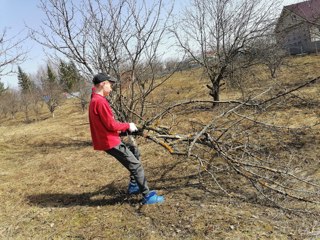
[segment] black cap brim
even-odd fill
[[[95,84],[98,84],[105,81],[108,81],[112,83],[116,83],[117,81],[117,79],[108,74],[103,73],[99,73],[95,75],[92,81],[94,85]]]

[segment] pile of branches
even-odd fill
[[[313,126],[301,126],[297,127],[283,126],[264,121],[265,116],[278,107],[301,99],[295,94],[299,89],[319,81],[320,76],[294,88],[270,94],[271,88],[245,101],[231,101],[219,102],[219,105],[212,110],[216,113],[214,118],[206,124],[199,124],[197,128],[185,134],[173,134],[170,127],[157,126],[153,124],[156,120],[165,118],[169,114],[173,114],[179,111],[189,111],[202,105],[202,109],[213,101],[186,101],[170,106],[143,124],[141,135],[164,147],[170,154],[182,156],[198,162],[199,166],[199,173],[208,185],[214,185],[226,194],[231,196],[235,194],[229,191],[224,185],[224,177],[218,177],[220,172],[226,172],[238,175],[251,185],[258,199],[275,207],[287,210],[296,210],[306,207],[301,205],[294,205],[299,207],[293,207],[293,201],[309,204],[319,204],[320,190],[320,179],[312,179],[310,171],[306,166],[307,157],[303,157],[299,151],[303,147],[304,141],[302,135],[308,136],[319,122],[314,123]],[[234,180],[233,184],[242,184],[243,181]]]

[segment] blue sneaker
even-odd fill
[[[134,183],[130,182],[128,188],[128,194],[139,194],[140,192],[140,191],[139,187],[137,183]]]
[[[144,197],[142,201],[142,204],[150,204],[163,203],[164,201],[164,197],[162,196],[157,195],[156,192],[157,191],[150,191],[149,194]]]

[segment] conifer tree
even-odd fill
[[[27,122],[29,122],[30,121],[29,116],[29,110],[31,103],[31,97],[34,84],[30,78],[27,73],[24,72],[20,66],[18,66],[18,83],[21,89],[21,103],[23,107],[25,115],[26,121]]]
[[[62,60],[60,61],[59,70],[59,75],[60,83],[65,91],[70,92],[74,91],[76,86],[80,79],[81,78],[75,65],[74,62],[67,63]]]
[[[0,95],[1,95],[9,88],[5,88],[4,86],[4,82],[3,84],[0,80]]]
[[[57,77],[50,66],[48,64],[47,66],[47,77],[48,83],[53,84],[57,83]]]
[[[75,63],[72,60],[68,63],[62,60],[60,61],[59,70],[59,76],[60,84],[62,87],[64,91],[68,92],[71,96],[76,98],[80,101],[80,105],[83,112],[84,112],[87,106],[89,101],[88,96],[90,96],[91,90],[90,84],[87,83],[85,79],[80,73],[77,68]]]
[[[18,66],[18,83],[22,91],[22,93],[30,93],[31,89],[32,91],[33,84],[29,76],[24,72],[20,66]]]

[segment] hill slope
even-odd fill
[[[139,206],[139,196],[129,197],[125,193],[129,178],[127,172],[112,158],[101,152],[94,152],[91,146],[87,113],[81,113],[73,100],[69,100],[57,111],[55,118],[46,118],[50,115],[44,111],[42,116],[44,120],[25,124],[21,114],[16,120],[2,119],[0,127],[0,239],[229,239],[295,239],[320,237],[320,221],[315,217],[303,214],[299,216],[287,214],[277,209],[260,205],[253,201],[235,197],[231,198],[219,191],[209,192],[205,190],[199,179],[198,164],[169,154],[164,149],[145,139],[138,140],[141,150],[144,167],[151,187],[157,190],[167,198],[164,204],[151,206]],[[167,101],[202,98],[206,94],[205,81],[199,72],[184,72],[175,75],[173,80],[167,83],[160,92],[166,92]],[[277,81],[295,86],[302,80],[320,75],[319,66],[319,57],[311,57],[294,58],[289,61],[290,65],[284,68]],[[296,126],[318,121],[320,117],[319,105],[308,108],[275,109],[272,114],[279,123],[288,123],[288,116],[294,115],[290,122]],[[319,139],[320,141],[319,127],[315,127],[313,140],[304,146],[304,150],[308,156],[316,161],[320,160]],[[301,91],[317,100],[320,85],[316,84]],[[228,99],[239,95],[238,90],[231,89],[222,95],[222,99]],[[209,111],[204,113],[203,119],[209,118],[214,114]],[[233,185],[233,180],[225,176],[227,183]],[[194,78],[202,82],[195,87]],[[315,173],[320,175],[318,163]],[[251,88],[258,88],[259,84]]]

